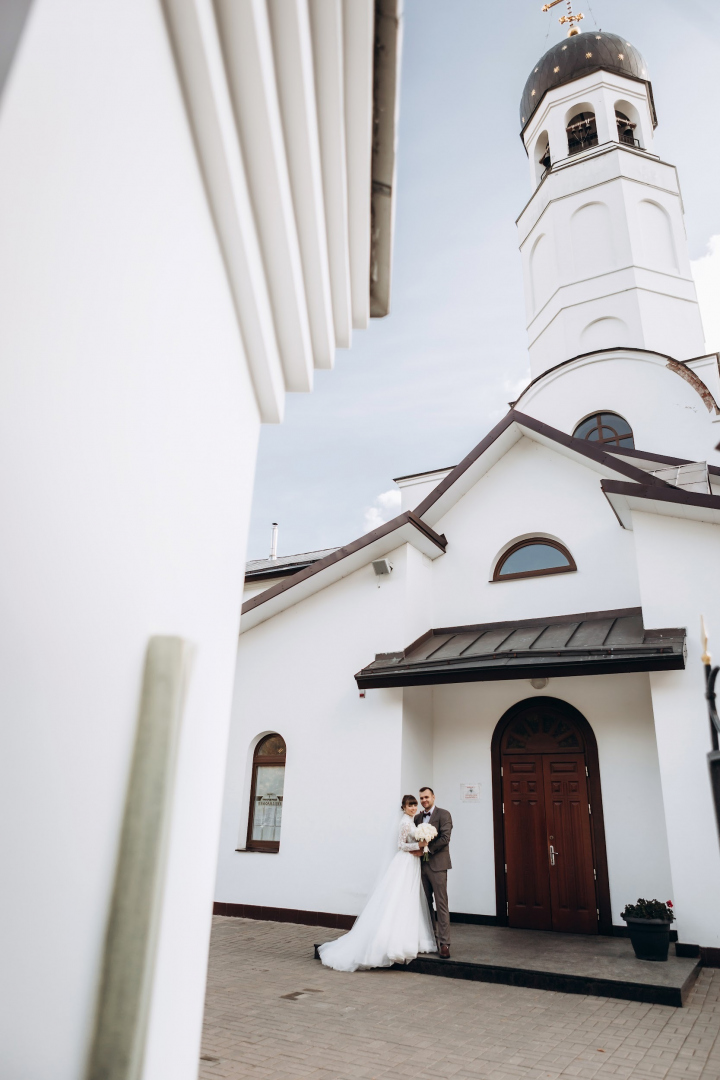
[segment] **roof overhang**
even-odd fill
[[[415,509],[416,514],[432,525],[436,524],[450,508],[486,474],[521,438],[525,437],[591,469],[603,478],[611,477],[664,488],[668,486],[663,481],[648,475],[645,471],[594,446],[588,441],[574,438],[526,414],[512,408],[492,431],[451,471]]]
[[[602,479],[601,486],[603,491],[623,528],[630,530],[633,528],[632,517],[633,511],[660,515],[713,524],[720,524],[720,496],[693,492],[670,486],[660,487]]]
[[[401,653],[378,654],[373,662],[355,675],[359,689],[384,688],[482,681],[579,676],[685,669],[685,630],[676,628],[645,630],[640,607],[536,619],[432,629]]]
[[[410,544],[432,560],[445,553],[447,541],[413,513],[408,511],[298,572],[279,581],[270,588],[249,599],[242,607],[241,633],[305,599],[314,593],[338,581],[405,544]]]
[[[274,423],[282,419],[285,391],[310,391],[314,368],[332,368],[336,346],[350,347],[352,328],[365,328],[369,317],[387,315],[390,290],[400,67],[402,0],[353,0],[353,4],[264,4],[223,0],[198,5],[194,0],[161,0],[198,163],[227,276],[261,420]]]

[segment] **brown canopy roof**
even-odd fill
[[[685,629],[644,629],[641,607],[535,619],[432,629],[401,653],[378,654],[373,662],[355,676],[359,688],[424,685],[447,683],[681,669],[685,667]]]

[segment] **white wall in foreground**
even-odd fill
[[[0,710],[7,723],[0,784],[4,876],[12,888],[2,890],[2,983],[0,1074],[14,1080],[77,1080],[84,1070],[147,639],[157,633],[182,635],[195,647],[185,712],[165,907],[145,1076],[190,1080],[196,1073],[222,771],[242,585],[242,570],[258,420],[225,274],[196,162],[159,4],[113,2],[83,4],[68,4],[35,3],[0,112],[0,266],[2,382],[0,397],[0,475],[4,523],[0,545],[2,624]]]

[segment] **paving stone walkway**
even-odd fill
[[[388,970],[348,974],[330,971],[313,959],[313,943],[339,936],[340,932],[297,925],[215,917],[211,945],[204,1036],[199,1076],[203,1080],[382,1080],[407,1077],[417,1080],[557,1080],[561,1077],[583,1080],[720,1080],[720,970],[703,969],[685,1009],[440,978]]]

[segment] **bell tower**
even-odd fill
[[[658,352],[682,361],[705,352],[704,336],[688,254],[679,181],[675,167],[660,160],[652,146],[657,119],[647,69],[641,54],[622,37],[604,32],[579,33],[576,23],[581,16],[569,16],[570,35],[551,48],[530,73],[521,101],[521,136],[528,155],[532,196],[517,220],[523,268],[532,377],[570,358],[597,350],[626,346]]]

